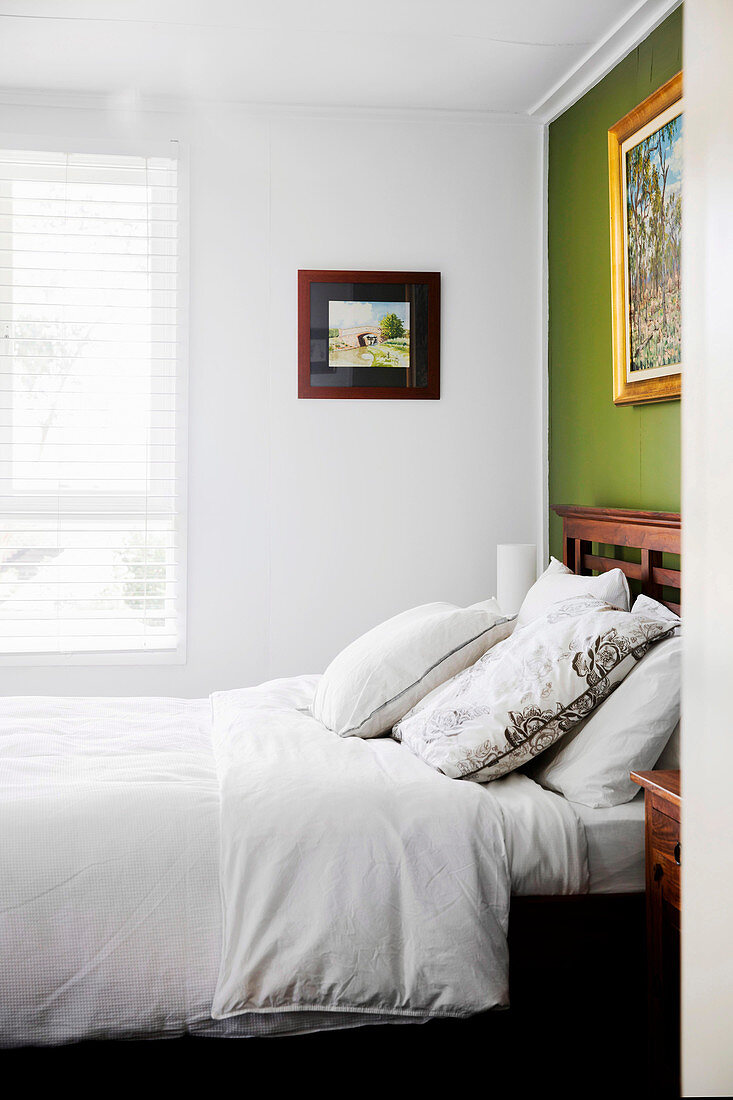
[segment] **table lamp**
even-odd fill
[[[511,616],[516,615],[527,593],[537,578],[537,550],[535,544],[497,544],[497,600],[504,614]]]

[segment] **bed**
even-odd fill
[[[274,1035],[469,1014],[509,1003],[502,978],[508,917],[512,999],[526,997],[549,961],[538,948],[537,925],[553,929],[556,961],[566,940],[576,960],[612,935],[616,950],[640,950],[643,943],[643,804],[640,800],[604,811],[575,806],[519,773],[487,785],[456,784],[411,758],[389,739],[342,744],[337,758],[308,711],[319,678],[300,677],[214,697],[213,720],[209,700],[133,699],[7,699],[0,716],[0,1041],[4,1046],[51,1045],[93,1038]],[[678,576],[661,558],[680,549],[678,515],[563,508],[565,560],[576,573],[618,567],[645,592],[663,599]],[[429,948],[433,936],[459,944],[448,965],[459,973],[441,972]],[[410,863],[405,837],[419,821],[420,873]],[[639,563],[601,553],[608,544],[641,550]],[[377,820],[384,835],[377,850],[368,825]],[[280,787],[273,791],[270,753],[275,753]],[[384,898],[399,880],[401,894],[385,907]]]

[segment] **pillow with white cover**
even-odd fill
[[[548,567],[529,590],[518,613],[517,628],[521,628],[542,616],[553,603],[579,595],[590,595],[603,602],[625,611],[630,609],[630,594],[626,577],[620,569],[613,569],[596,577],[579,575],[575,573],[552,556]]]
[[[679,770],[681,766],[681,748],[680,744],[681,728],[681,724],[679,721],[674,728],[664,749],[660,757],[653,766],[655,769],[668,770]]]
[[[647,770],[654,767],[679,721],[680,712],[681,642],[679,635],[680,618],[650,597],[642,595],[633,604],[632,615],[649,616],[668,622],[674,633],[647,653],[616,691],[586,720],[578,724],[566,738],[528,768],[528,774],[544,787],[565,796],[568,800],[596,808],[616,806],[631,801],[640,791],[628,776],[631,770]]]
[[[496,601],[492,599],[466,608],[443,602],[424,605],[400,614],[374,628],[352,643],[334,658],[320,681],[313,704],[313,716],[329,729],[341,736],[375,737],[386,732],[426,694],[476,661],[496,643],[511,634],[515,622],[503,616]]]
[[[660,616],[622,612],[590,596],[578,596],[552,606],[532,627],[514,631],[511,637],[419,704],[396,725],[393,733],[407,748],[447,776],[486,782],[510,772],[547,749],[604,701],[651,647],[672,633],[675,626]]]

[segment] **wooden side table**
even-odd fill
[[[680,771],[631,772],[631,779],[645,789],[646,876],[650,1085],[657,1094],[665,1096],[680,1096],[680,876],[681,856],[680,833]]]

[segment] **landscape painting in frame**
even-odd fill
[[[618,404],[665,400],[680,396],[681,363],[681,244],[683,165],[683,122],[680,74],[609,130],[609,157],[611,196],[611,225],[614,334],[614,399]]]
[[[329,301],[329,366],[384,367],[407,370],[410,365],[410,302],[373,302]]]
[[[298,397],[305,398],[439,399],[440,393],[440,272],[348,271],[298,271]]]

